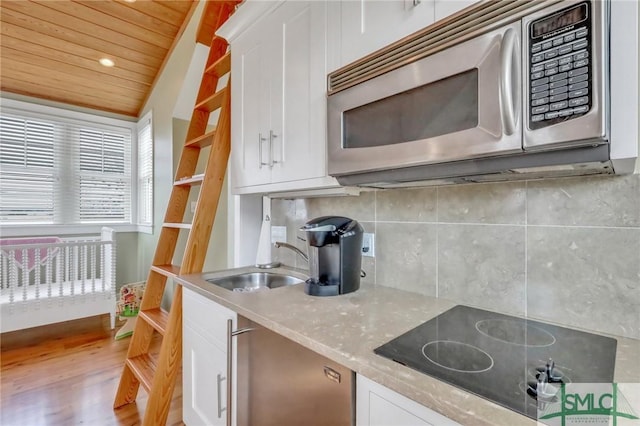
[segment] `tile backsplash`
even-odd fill
[[[620,177],[586,177],[534,181],[460,185],[414,189],[398,189],[363,192],[359,197],[337,197],[272,201],[272,225],[288,226],[288,242],[305,250],[304,233],[298,230],[307,220],[324,215],[343,215],[358,220],[368,232],[376,233],[376,258],[363,258],[363,269],[368,273],[361,285],[383,285],[479,307],[632,338],[640,338],[640,174]],[[273,257],[288,265],[306,267],[303,261],[288,250],[273,248]]]

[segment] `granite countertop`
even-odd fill
[[[453,302],[381,286],[360,289],[350,294],[330,297],[315,297],[304,294],[303,284],[250,293],[232,292],[205,281],[200,273],[176,278],[182,285],[332,360],[464,425],[534,425],[536,422],[520,414],[434,378],[375,354],[373,349],[455,306]],[[618,340],[615,375],[615,382],[640,382],[640,365],[636,364],[640,351],[640,340],[611,336]],[[208,279],[246,272],[265,271],[250,267],[205,274]],[[269,271],[305,278],[302,271],[282,268],[277,268]]]

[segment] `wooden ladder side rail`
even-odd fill
[[[230,154],[231,126],[231,78],[229,78],[226,88],[215,135],[210,150],[205,173],[198,198],[192,228],[187,241],[187,248],[181,264],[181,274],[201,272],[204,264],[208,246],[222,190]]]

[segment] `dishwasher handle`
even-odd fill
[[[246,327],[233,331],[233,320],[228,318],[227,323],[227,402],[226,413],[227,411],[226,422],[226,426],[232,426],[232,411],[233,367],[233,337],[256,330],[256,328],[250,327]]]
[[[233,331],[231,331],[231,337],[235,337],[242,334],[256,330],[256,328],[250,327],[246,327]]]

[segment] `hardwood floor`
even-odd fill
[[[88,425],[92,426],[115,425],[140,425],[146,404],[147,395],[141,387],[136,402],[115,410],[112,406],[130,338],[114,341],[114,331],[110,331],[108,316],[100,316],[5,334],[0,335],[0,426],[15,426]],[[167,425],[182,425],[182,394],[181,377],[179,375],[172,402]],[[159,349],[160,339],[155,339],[154,343]]]

